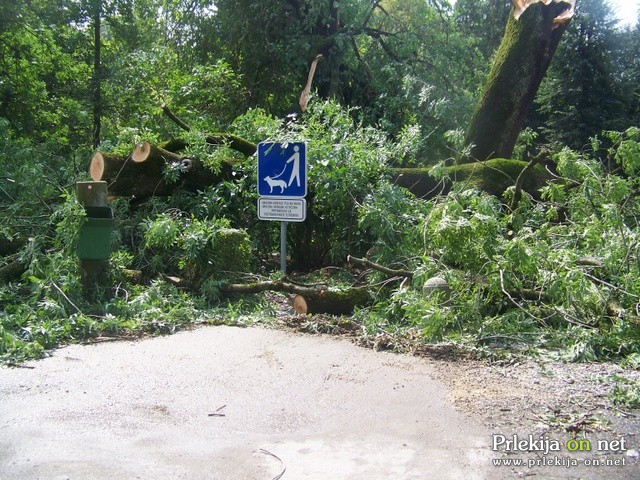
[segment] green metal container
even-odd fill
[[[108,207],[87,207],[87,216],[81,222],[77,254],[81,260],[109,260],[111,233],[114,223],[112,209]]]

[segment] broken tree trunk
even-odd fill
[[[573,15],[574,0],[514,0],[514,7],[510,15],[503,38],[486,82],[482,96],[477,106],[466,134],[465,144],[472,145],[470,160],[484,161],[493,158],[510,158],[518,137],[541,82],[546,72],[563,33]]]
[[[110,196],[126,196],[140,199],[152,196],[166,196],[172,194],[178,187],[185,187],[189,189],[198,189],[211,185],[229,177],[232,169],[230,164],[223,164],[220,173],[215,173],[208,169],[197,159],[187,157],[145,142],[137,145],[129,157],[122,157],[98,151],[93,157],[90,164],[89,173],[94,181],[107,181]],[[165,173],[170,170],[175,170],[177,181],[169,181]]]
[[[514,186],[519,182],[522,190],[530,194],[535,198],[539,198],[539,191],[552,177],[541,164],[530,165],[520,160],[496,158],[483,162],[478,162],[444,167],[447,175],[443,180],[437,180],[429,175],[430,168],[397,168],[393,170],[396,184],[404,187],[419,198],[432,198],[440,194],[445,194],[450,191],[453,181],[463,183],[469,187],[473,187],[498,197],[502,196],[507,188]]]
[[[372,301],[371,293],[368,287],[354,287],[346,289],[339,289],[331,288],[325,285],[319,286],[304,286],[279,280],[281,281],[266,281],[243,284],[229,284],[221,289],[224,294],[247,294],[260,293],[268,290],[296,294],[294,305],[298,313],[324,313],[338,315],[351,314],[356,307],[370,305]]]

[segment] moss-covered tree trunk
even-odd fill
[[[477,106],[466,134],[466,144],[473,144],[470,161],[477,160],[482,161],[492,158],[510,158],[517,139],[540,84],[549,66],[554,53],[573,13],[573,1],[552,1],[547,5],[541,2],[525,6],[523,10],[513,7],[502,40],[486,82],[482,96]]]

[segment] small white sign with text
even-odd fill
[[[306,218],[307,205],[305,198],[286,198],[260,197],[258,200],[258,218],[261,220],[268,220],[288,222],[303,222]]]

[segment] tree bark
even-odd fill
[[[252,156],[257,151],[257,145],[238,136],[228,133],[216,132],[205,135],[205,142],[209,145],[227,145],[231,148],[247,156]],[[161,107],[164,114],[183,130],[190,132],[192,128],[174,113],[166,103],[163,103]],[[185,149],[187,145],[183,140],[177,139],[165,143],[164,149],[175,152]]]
[[[349,255],[347,257],[347,263],[360,266],[365,268],[369,268],[383,273],[389,277],[398,277],[413,278],[413,272],[407,270],[401,269],[392,269],[376,263],[369,260],[365,258],[360,258]]]
[[[18,255],[13,255],[8,262],[0,267],[0,284],[4,284],[14,280],[18,280],[22,274],[26,271],[28,265],[20,259]]]
[[[0,236],[0,256],[6,256],[14,254],[18,252],[21,248],[27,244],[29,240],[25,238],[19,238],[11,240],[7,238]]]
[[[208,146],[220,146],[225,145],[234,150],[248,157],[254,155],[258,149],[256,144],[236,135],[224,132],[207,133],[204,138],[205,142]],[[175,138],[173,139],[159,143],[158,147],[171,152],[177,153],[186,149],[189,145],[183,138]]]
[[[476,160],[483,161],[493,158],[510,158],[518,137],[541,82],[549,66],[555,51],[573,13],[573,1],[554,1],[546,5],[542,3],[517,2],[517,7],[512,8],[503,38],[486,82],[483,93],[474,113],[466,135],[466,145],[472,145],[470,161]]]
[[[101,139],[102,95],[101,90],[102,74],[101,51],[101,27],[102,5],[102,0],[93,0],[93,13],[94,55],[93,90],[93,147],[96,148],[99,146]]]
[[[247,294],[260,293],[268,290],[296,294],[295,304],[299,313],[324,313],[338,315],[352,314],[355,307],[369,305],[372,301],[370,290],[366,287],[354,287],[343,290],[333,289],[327,286],[304,286],[282,281],[264,281],[246,284],[230,284],[222,288],[222,292],[226,294]]]
[[[429,175],[430,168],[397,168],[393,170],[396,184],[406,188],[417,197],[427,199],[449,192],[453,181],[461,182],[495,196],[501,197],[507,188],[514,186],[520,181],[521,190],[527,192],[535,198],[539,198],[539,191],[552,177],[541,164],[532,165],[528,168],[526,162],[518,160],[497,158],[486,161],[445,167],[447,177],[441,180],[437,180]]]
[[[89,169],[90,176],[95,181],[105,181],[108,185],[108,192],[110,196],[123,196],[141,199],[156,195],[161,196],[168,196],[175,190],[176,186],[169,186],[162,176],[162,166],[159,161],[153,162],[139,162],[133,161],[132,157],[122,157],[103,152],[96,152],[92,158]]]
[[[208,169],[197,159],[189,158],[148,143],[144,142],[137,145],[129,157],[122,157],[98,151],[93,157],[90,164],[89,173],[94,181],[107,181],[110,196],[127,196],[139,199],[154,196],[165,196],[170,195],[181,186],[190,189],[203,188],[230,177],[232,168],[231,164],[223,163],[220,173],[215,173]],[[173,168],[178,170],[178,180],[173,182],[167,180],[164,173],[166,168]]]

